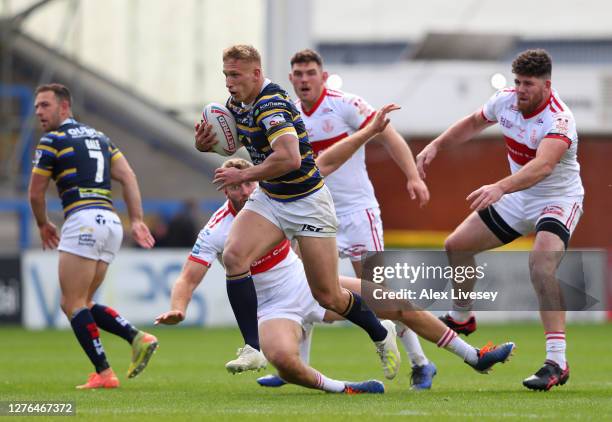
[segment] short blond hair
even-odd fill
[[[223,61],[232,60],[242,60],[248,62],[255,63],[261,66],[261,58],[260,54],[256,48],[250,45],[236,45],[226,48],[223,52]]]
[[[248,168],[253,167],[253,164],[241,158],[232,158],[227,160],[222,164],[222,168],[236,168],[242,170],[244,170]]]

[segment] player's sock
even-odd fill
[[[90,309],[91,314],[98,327],[106,331],[121,337],[131,344],[138,331],[135,327],[113,309],[107,306],[95,303]]]
[[[413,366],[421,366],[426,365],[430,362],[425,355],[418,338],[416,334],[402,323],[400,322],[395,322],[397,331],[397,335],[400,339],[410,359]]]
[[[472,301],[458,303],[457,301],[453,301],[452,309],[449,314],[455,321],[459,322],[463,322],[467,320],[470,316],[472,305]]]
[[[560,331],[558,332],[546,332],[546,359],[551,360],[557,363],[563,371],[566,367],[566,359],[565,355],[566,347],[566,343],[565,332]]]
[[[236,275],[226,275],[226,285],[228,298],[245,343],[257,350],[260,350],[258,335],[257,310],[257,296],[253,281],[250,272]]]
[[[307,365],[309,364],[310,353],[311,347],[312,335],[314,327],[314,324],[308,323],[304,325],[304,334],[303,338],[300,342],[299,347],[299,351],[301,360]]]
[[[70,322],[74,332],[79,342],[95,368],[97,374],[110,367],[106,359],[105,353],[99,335],[98,328],[88,308],[85,307],[75,312],[72,317]]]
[[[343,317],[364,329],[373,341],[377,342],[385,339],[387,335],[387,331],[366,304],[362,300],[361,296],[357,294],[345,289],[350,294],[349,303],[346,309],[342,314]]]
[[[316,375],[317,380],[316,383],[315,388],[328,392],[332,392],[337,393],[343,392],[345,388],[345,383],[341,381],[335,380],[327,377],[317,371],[313,369]]]
[[[436,345],[450,351],[463,359],[464,361],[473,365],[478,362],[478,354],[476,349],[461,339],[454,331],[449,328],[448,327]]]

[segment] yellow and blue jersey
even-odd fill
[[[238,138],[248,151],[253,164],[257,165],[262,163],[273,151],[271,147],[272,142],[280,136],[286,134],[293,134],[299,141],[299,149],[301,156],[301,167],[297,170],[288,173],[276,178],[259,182],[260,188],[272,199],[285,202],[297,200],[315,192],[324,186],[323,179],[315,163],[314,156],[303,121],[299,112],[287,93],[279,85],[272,83],[268,83],[255,100],[252,106],[246,106],[230,98],[227,103],[228,108],[236,119]]]
[[[46,133],[40,140],[35,152],[33,173],[51,177],[55,181],[62,204],[65,218],[77,211],[94,208],[101,209],[113,209],[111,190],[111,176],[110,167],[113,160],[119,158],[122,154],[106,135],[73,119],[66,119],[57,130]]]

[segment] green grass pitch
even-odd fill
[[[571,376],[568,384],[545,393],[528,391],[521,386],[522,379],[535,371],[544,360],[543,332],[538,324],[482,325],[468,340],[479,347],[491,339],[497,343],[512,339],[518,346],[512,361],[496,367],[490,375],[479,375],[453,355],[430,344],[424,344],[425,352],[439,367],[432,391],[416,393],[409,390],[410,368],[404,353],[403,365],[397,380],[385,381],[386,394],[366,396],[334,395],[293,386],[272,389],[259,387],[255,382],[256,377],[266,372],[230,375],[224,369],[224,363],[233,357],[240,340],[238,329],[155,328],[151,330],[160,339],[160,347],[145,371],[135,379],[128,380],[125,375],[131,350],[124,341],[107,333],[101,336],[111,364],[122,383],[118,390],[76,391],[73,386],[84,382],[91,367],[70,331],[28,331],[18,328],[0,328],[0,401],[75,401],[78,419],[109,421],[179,421],[253,419],[333,420],[378,419],[398,417],[457,420],[491,419],[502,420],[612,420],[612,324],[572,325],[567,330]],[[314,332],[312,358],[313,367],[336,379],[359,380],[374,378],[384,380],[373,346],[361,330],[345,326],[339,328],[318,326]],[[36,421],[47,419],[37,416]]]

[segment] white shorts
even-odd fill
[[[120,248],[123,236],[123,230],[121,222],[118,216],[113,211],[101,209],[86,209],[77,212],[69,216],[62,226],[60,241],[58,249],[72,254],[97,261],[100,260],[111,263]]]
[[[508,243],[518,237],[529,234],[535,231],[549,231],[558,235],[566,245],[576,227],[583,212],[582,205],[583,197],[537,197],[519,192],[503,195],[501,200],[492,205],[493,211],[489,208],[478,212],[485,223],[504,243]]]
[[[384,246],[382,222],[380,216],[380,209],[376,207],[338,216],[338,225],[337,244],[340,258],[348,258],[352,261],[358,261],[362,259],[362,255],[370,251],[384,251]]]
[[[258,323],[273,319],[289,319],[303,326],[317,322],[322,322],[326,311],[312,296],[301,261],[297,259],[290,265],[277,269],[273,269],[253,276],[258,298]]]
[[[321,189],[303,198],[289,202],[274,201],[258,188],[251,194],[244,208],[252,211],[262,216],[281,229],[290,241],[296,236],[327,237],[336,237],[337,223],[332,197],[327,187],[323,185]]]

